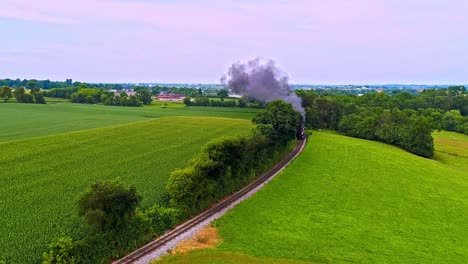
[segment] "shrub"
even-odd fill
[[[79,263],[78,259],[74,256],[73,247],[73,242],[71,238],[67,237],[62,237],[64,238],[60,238],[49,246],[49,252],[43,254],[43,264],[72,264]]]
[[[183,214],[181,210],[175,208],[171,208],[163,207],[159,205],[154,205],[154,206],[145,211],[144,213],[151,223],[151,227],[156,234],[161,234],[165,231],[175,226],[183,220]]]
[[[94,231],[102,231],[115,229],[123,224],[134,215],[137,206],[141,200],[141,196],[137,194],[136,189],[133,185],[127,188],[118,180],[99,182],[92,185],[78,200],[78,214],[84,217],[87,224]]]

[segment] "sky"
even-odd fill
[[[468,0],[279,0],[275,1],[259,0],[194,0],[190,1],[146,0],[0,0],[0,78],[27,78],[61,80],[71,78],[75,81],[98,82],[218,83],[221,76],[232,63],[260,57],[274,60],[289,75],[291,84],[376,84],[395,83],[418,84],[468,84]]]

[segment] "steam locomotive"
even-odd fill
[[[297,132],[297,139],[300,140],[305,140],[306,136],[304,124],[303,122]]]

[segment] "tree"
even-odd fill
[[[36,87],[32,87],[31,89],[30,87],[30,94],[34,95],[34,96],[40,93],[40,88]],[[28,84],[29,86],[29,83]]]
[[[84,217],[91,230],[99,232],[100,231],[115,230],[120,226],[124,224],[135,215],[136,209],[141,200],[141,196],[137,194],[135,186],[125,187],[122,182],[118,180],[98,182],[94,184],[84,193],[78,198],[78,214]]]
[[[16,98],[18,102],[22,102],[23,98],[25,94],[25,90],[24,87],[20,87],[16,89],[13,92],[14,97]]]
[[[445,130],[452,131],[456,131],[458,126],[462,124],[464,120],[464,118],[461,114],[459,110],[452,110],[450,111],[449,111],[444,114],[442,124],[443,122],[443,127]]]
[[[30,96],[31,94],[34,98],[33,101],[38,104],[46,104],[46,102],[42,93],[41,94],[41,89],[37,87],[33,87],[35,85],[35,83],[30,90]],[[28,84],[29,86],[29,83]]]
[[[434,151],[434,147],[432,133],[432,128],[430,120],[428,118],[421,116],[412,116],[411,119],[411,126],[407,127],[409,128],[406,136],[403,141],[403,147],[409,151],[417,155],[429,158],[433,157]]]
[[[228,90],[224,89],[222,89],[218,91],[217,94],[219,97],[222,103],[223,101],[224,103],[224,99],[228,96]]]
[[[0,91],[0,97],[3,98],[3,99],[5,103],[9,100],[8,99],[12,97],[12,90],[11,88],[7,86],[3,86],[1,90]]]
[[[268,135],[265,135],[271,143],[275,144],[284,145],[291,140],[295,138],[298,129],[299,129],[301,121],[301,117],[299,113],[293,109],[292,105],[281,100],[275,100],[267,103],[265,110],[259,111],[256,116],[252,121],[255,124],[259,125],[259,129],[263,131],[269,131]],[[270,129],[264,129],[261,127],[271,125],[273,131]]]
[[[183,100],[183,101],[186,106],[190,106],[191,104],[191,97],[185,97]]]
[[[27,86],[29,90],[31,90],[35,88],[36,88],[37,84],[38,83],[34,80],[30,80],[29,82],[28,80]]]
[[[146,88],[142,88],[137,91],[137,96],[140,101],[144,104],[147,105],[151,104],[152,100],[151,92]]]
[[[124,97],[122,98],[126,98],[125,103],[126,106],[142,106],[142,103],[136,96],[132,95],[128,97]]]
[[[46,102],[43,95],[44,94],[38,93],[34,95],[34,97],[35,103],[40,104],[46,104]]]
[[[18,102],[23,103],[34,103],[34,99],[33,95],[29,94],[27,94],[24,87],[20,87],[16,89],[13,92],[14,97],[16,98]]]

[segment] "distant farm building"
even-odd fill
[[[158,101],[159,100],[164,101],[182,101],[186,96],[182,94],[176,94],[162,93],[157,96]]]

